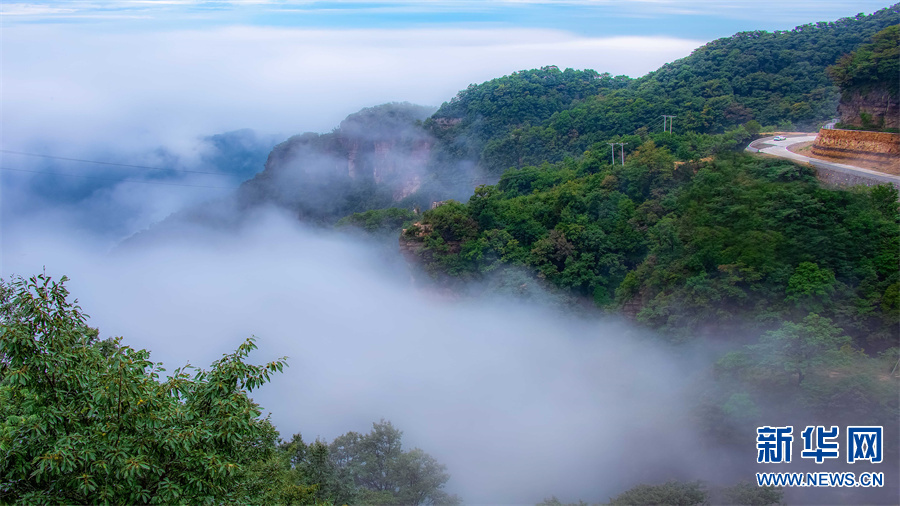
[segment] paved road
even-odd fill
[[[782,141],[776,141],[771,137],[756,140],[749,144],[746,151],[755,153],[759,152],[800,162],[809,164],[815,167],[821,167],[848,174],[855,175],[890,183],[900,189],[900,176],[895,176],[859,167],[826,161],[797,154],[786,149],[791,145],[815,140],[816,134],[807,134],[809,135],[792,136]]]

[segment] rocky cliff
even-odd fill
[[[819,133],[811,149],[814,154],[842,160],[863,160],[876,163],[891,164],[900,159],[900,134],[851,130],[823,129]]]
[[[900,24],[892,24],[873,35],[870,43],[862,45],[852,52],[843,56],[832,66],[827,69],[828,73],[841,90],[842,94],[839,109],[842,124],[867,129],[893,129],[900,128]]]
[[[422,127],[422,120],[432,113],[433,109],[404,103],[384,105],[365,109],[349,116],[333,132],[325,134],[307,133],[293,137],[275,147],[269,155],[264,171],[243,185],[237,196],[244,207],[272,203],[296,211],[301,218],[316,221],[332,221],[352,213],[390,206],[416,192],[422,184],[435,140]]]
[[[863,90],[859,89],[844,92],[838,107],[841,124],[863,128],[885,129],[890,128],[896,129],[900,127],[900,99],[895,90],[891,90],[886,86],[882,85]]]

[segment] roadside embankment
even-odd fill
[[[896,174],[900,173],[900,134],[850,130],[822,129],[810,149],[812,155],[846,163],[857,161],[862,161],[874,164],[884,172]]]

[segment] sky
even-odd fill
[[[37,2],[5,2],[0,6],[2,33],[2,117],[0,139],[6,149],[95,151],[111,144],[134,149],[154,144],[183,145],[192,137],[245,128],[284,136],[305,131],[329,131],[345,116],[363,107],[391,101],[404,101],[437,106],[468,85],[520,70],[548,65],[583,68],[637,77],[686,55],[705,42],[741,31],[790,29],[795,25],[871,12],[888,5],[882,1],[802,1],[792,2],[728,0],[629,0],[343,1],[68,0]]]

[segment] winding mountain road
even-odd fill
[[[805,142],[815,141],[816,134],[794,135],[782,141],[776,141],[773,136],[752,141],[745,150],[754,153],[763,153],[804,163],[817,167],[849,175],[892,184],[900,189],[900,176],[895,176],[855,166],[826,161],[801,155],[788,150],[789,146]]]

